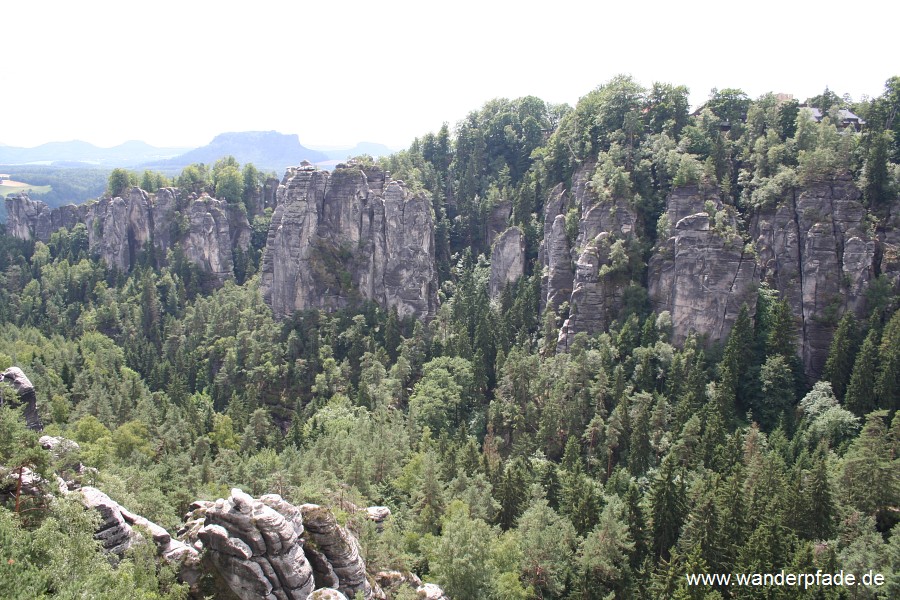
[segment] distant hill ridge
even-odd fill
[[[71,163],[79,163],[98,166],[125,167],[132,167],[142,163],[174,157],[186,151],[185,147],[155,147],[141,141],[131,140],[110,148],[102,148],[81,140],[75,140],[64,142],[51,142],[31,148],[17,147],[0,144],[0,164],[9,165],[44,164],[64,162]]]
[[[372,142],[361,142],[352,147],[315,149],[303,146],[297,134],[284,134],[274,131],[223,132],[206,145],[195,149],[180,147],[155,147],[141,141],[131,140],[110,148],[101,148],[85,141],[51,142],[32,148],[17,147],[0,144],[0,165],[42,165],[60,167],[121,167],[135,169],[151,169],[174,173],[193,163],[211,164],[227,155],[234,156],[241,164],[252,163],[258,168],[282,173],[287,167],[297,165],[304,160],[319,164],[345,160],[349,157],[367,154],[376,157],[390,155],[395,151],[383,144]]]

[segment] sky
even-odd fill
[[[237,4],[199,0],[112,1],[48,1],[6,2],[0,12],[0,144],[29,147],[52,141],[82,140],[106,147],[137,139],[158,146],[198,147],[222,132],[260,130],[294,134],[307,146],[350,146],[360,141],[380,142],[399,149],[445,122],[453,124],[492,98],[534,95],[548,102],[575,104],[580,97],[618,74],[629,74],[646,87],[657,81],[688,86],[692,105],[703,104],[712,88],[740,88],[753,98],[770,91],[790,93],[801,100],[829,89],[856,98],[881,95],[885,80],[900,73],[894,30],[900,11],[900,3],[868,0],[847,3],[758,0],[744,3],[670,0],[634,2],[450,0],[446,2],[358,1],[324,2],[259,0]]]

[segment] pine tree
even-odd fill
[[[865,339],[855,360],[852,374],[846,390],[844,402],[845,407],[858,416],[862,416],[873,410],[876,406],[875,395],[875,386],[877,370],[879,345],[879,332],[876,327],[872,327]]]
[[[635,481],[631,480],[624,498],[624,519],[628,525],[629,535],[634,545],[629,553],[629,560],[632,570],[636,570],[643,564],[649,553],[647,524],[641,505],[641,493]]]
[[[841,319],[832,339],[828,358],[825,365],[822,378],[830,382],[835,395],[839,400],[843,401],[846,390],[853,368],[853,363],[859,346],[858,331],[856,321],[851,311],[847,311]]]
[[[865,424],[859,436],[851,445],[844,458],[841,479],[843,491],[847,498],[858,510],[867,515],[873,515],[895,504],[900,494],[900,459],[894,456],[891,437],[885,423],[887,411],[876,411],[867,415]]]
[[[832,494],[828,471],[827,458],[824,448],[820,447],[815,456],[812,468],[808,475],[808,481],[805,487],[806,491],[805,503],[809,517],[809,524],[803,531],[810,539],[819,540],[830,539],[834,532],[834,528],[837,512],[837,508]]]
[[[879,353],[880,362],[875,387],[875,392],[879,408],[893,411],[900,408],[900,309],[894,314],[883,331]]]
[[[497,490],[497,499],[500,505],[500,510],[498,514],[498,521],[500,526],[504,531],[512,528],[525,506],[528,496],[528,475],[524,464],[521,458],[515,458],[506,462],[502,478]]]
[[[752,326],[747,305],[742,305],[723,352],[723,358],[719,365],[721,384],[726,394],[732,395],[742,413],[746,410],[750,391],[746,375],[749,367],[748,358],[752,356],[753,339]],[[723,407],[732,412],[732,407]]]
[[[683,476],[676,472],[674,461],[665,459],[651,486],[651,501],[652,543],[655,556],[664,560],[668,560],[670,556],[670,550],[679,537],[687,509],[686,486]]]
[[[586,600],[601,600],[612,594],[623,597],[630,569],[628,559],[634,547],[634,542],[630,539],[628,524],[622,520],[622,501],[613,495],[612,500],[607,504],[599,518],[599,523],[586,537],[581,549],[579,571],[581,592],[580,597]]]

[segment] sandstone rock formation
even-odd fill
[[[350,532],[338,525],[330,511],[317,505],[304,505],[298,508],[276,495],[267,495],[255,499],[238,489],[233,489],[229,497],[212,502],[199,501],[194,503],[180,536],[203,553],[205,563],[215,571],[233,593],[242,599],[263,598],[274,600],[305,600],[317,588],[330,588],[351,599],[358,591],[368,600],[381,596],[380,588],[370,585],[356,539]],[[339,597],[322,592],[321,598]]]
[[[151,241],[152,218],[150,214],[150,199],[148,194],[139,188],[134,187],[126,191],[124,197],[103,198],[92,204],[84,205],[80,212],[88,232],[90,249],[109,266],[126,272],[136,262],[139,252],[145,249]]]
[[[491,251],[491,267],[489,283],[490,298],[497,298],[506,286],[515,282],[524,275],[525,267],[525,243],[523,231],[518,227],[510,227],[501,233],[494,242]]]
[[[173,538],[165,529],[141,516],[133,514],[96,488],[86,486],[75,491],[84,506],[98,511],[102,519],[99,529],[95,536],[109,552],[121,556],[136,543],[141,543],[144,539],[142,535],[135,527],[139,527],[149,533],[160,555],[165,561],[178,566],[182,580],[191,585],[195,585],[201,576],[198,553],[195,548]]]
[[[27,427],[34,431],[43,431],[43,425],[38,412],[36,404],[36,395],[34,386],[22,370],[17,367],[11,367],[0,373],[0,381],[7,383],[13,387],[18,397],[17,405],[24,406],[24,410]],[[0,396],[0,406],[4,400]]]
[[[544,232],[538,259],[542,269],[540,309],[542,313],[547,306],[556,311],[562,303],[568,301],[571,294],[574,277],[568,239],[566,233],[565,213],[568,202],[568,194],[560,183],[550,193],[544,208]]]
[[[788,300],[796,318],[799,349],[807,375],[814,379],[819,376],[826,360],[834,327],[844,311],[850,310],[861,316],[865,308],[865,291],[874,276],[876,245],[866,222],[867,214],[861,203],[859,191],[849,175],[832,182],[812,183],[786,194],[777,205],[761,209],[752,217],[751,232],[758,252],[762,280],[767,282]]]
[[[900,289],[900,197],[898,197],[893,204],[877,230],[876,261],[879,273],[885,275],[893,285],[893,289]]]
[[[262,598],[272,600],[305,600],[315,587],[312,570],[306,558],[300,536],[304,532],[300,512],[277,496],[266,496],[257,500],[237,489],[233,489],[229,498],[210,502],[197,502],[186,527],[185,538],[196,546],[198,541],[205,550],[204,558],[227,584],[233,593],[243,600]]]
[[[105,198],[78,206],[70,205],[50,210],[42,201],[35,201],[22,194],[6,200],[8,215],[8,231],[16,237],[47,242],[53,232],[63,227],[70,230],[79,222],[86,226],[90,251],[112,268],[127,271],[136,263],[141,252],[154,248],[161,259],[176,243],[180,243],[187,259],[221,281],[230,276],[233,270],[232,249],[247,250],[250,240],[250,227],[245,213],[237,206],[206,196],[195,199],[182,197],[180,191],[174,188],[163,188],[153,195],[133,186],[120,197]]]
[[[578,167],[573,174],[571,192],[560,184],[551,191],[545,207],[544,237],[538,259],[544,270],[542,282],[542,308],[549,306],[556,310],[566,301],[569,305],[568,317],[560,330],[557,347],[558,351],[565,351],[576,334],[583,332],[591,335],[604,331],[620,313],[625,289],[631,284],[624,248],[636,235],[637,220],[634,210],[626,198],[600,199],[591,187],[590,181],[596,166],[592,161]],[[571,246],[566,218],[573,210],[578,217],[578,230]]]
[[[673,322],[673,341],[680,345],[692,331],[714,342],[724,340],[728,335],[743,303],[754,312],[759,279],[755,256],[744,248],[744,242],[736,232],[734,215],[723,206],[717,191],[696,186],[687,186],[673,189],[667,199],[666,218],[669,224],[668,237],[661,236],[649,264],[649,291],[655,312],[670,311]]]
[[[427,583],[417,588],[417,597],[421,600],[450,600],[448,596],[444,592],[438,585],[431,583]]]
[[[393,180],[381,170],[341,164],[332,173],[317,170],[309,165],[289,169],[278,191],[277,207],[273,215],[261,268],[263,297],[278,317],[284,317],[308,308],[340,309],[360,299],[372,300],[387,308],[396,308],[400,316],[430,317],[436,309],[436,278],[433,223],[430,201],[423,195],[411,193],[401,182]]]
[[[353,597],[360,591],[367,600],[374,596],[374,591],[367,578],[364,563],[359,553],[359,546],[355,537],[337,523],[333,514],[326,508],[312,504],[305,504],[300,507],[306,529],[305,539],[309,542],[307,550],[315,573],[316,584],[325,587],[335,587],[349,597]]]
[[[7,230],[10,235],[23,240],[48,240],[51,232],[51,211],[45,203],[31,200],[27,194],[23,192],[6,199],[7,219]]]
[[[321,588],[314,591],[309,595],[307,600],[348,600],[347,596],[346,596],[339,591],[332,588]]]
[[[487,235],[488,245],[492,246],[498,236],[508,229],[509,221],[512,211],[512,204],[509,200],[498,202],[491,210],[489,218],[485,224],[487,228]]]

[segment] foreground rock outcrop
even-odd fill
[[[104,549],[114,554],[121,556],[134,545],[145,541],[143,534],[134,528],[138,527],[149,533],[158,553],[166,562],[178,566],[181,579],[192,586],[198,582],[201,574],[198,551],[193,547],[172,537],[164,528],[139,515],[132,513],[96,488],[85,486],[75,491],[84,506],[98,511],[101,517],[101,523],[95,536],[103,545]]]
[[[341,309],[363,299],[374,301],[386,308],[396,308],[400,316],[431,317],[437,308],[437,276],[434,257],[434,232],[431,203],[424,195],[411,193],[403,184],[377,168],[341,164],[331,174],[309,165],[289,169],[278,191],[277,207],[273,215],[261,269],[261,283],[264,299],[280,318],[308,308]]]
[[[309,597],[332,598],[336,592],[352,599],[359,592],[367,600],[383,596],[379,588],[370,584],[356,538],[346,529],[338,525],[331,511],[316,505],[293,506],[277,495],[267,495],[255,499],[238,489],[233,489],[229,497],[212,502],[196,501],[180,535],[202,554],[205,568],[212,570],[236,596],[244,600],[263,598],[270,600],[305,600]],[[310,596],[317,589],[332,589],[335,593],[323,591],[317,596]]]

